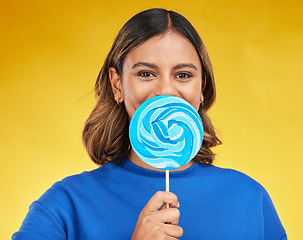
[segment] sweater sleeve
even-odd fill
[[[267,240],[287,240],[287,236],[285,231],[279,218],[271,199],[269,195],[265,189],[263,190],[265,190],[263,194],[262,203],[263,214],[264,228],[264,239]]]
[[[18,232],[14,233],[12,237],[13,240],[25,240],[29,239],[34,240],[38,239],[43,240],[60,240],[67,239],[68,231],[68,226],[73,226],[73,209],[72,198],[70,194],[70,190],[68,186],[61,181],[56,183],[49,189],[36,201],[32,203],[26,216]]]
[[[66,234],[63,227],[58,220],[52,213],[51,211],[40,203],[36,201],[37,202],[33,202],[26,217],[23,222],[21,227],[19,231],[13,234],[12,239],[15,240],[60,240],[67,239]]]

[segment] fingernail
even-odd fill
[[[178,207],[177,205],[178,209],[180,207],[180,203],[178,201]]]

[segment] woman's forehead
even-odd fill
[[[154,36],[142,44],[135,48],[130,51],[126,56],[124,63],[129,65],[127,67],[133,68],[134,65],[140,62],[145,62],[156,65],[170,64],[171,65],[184,64],[188,64],[197,65],[196,68],[201,68],[200,58],[195,48],[190,41],[180,34],[175,31],[170,31],[163,34]]]

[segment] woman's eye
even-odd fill
[[[150,72],[140,72],[139,71],[138,76],[145,78],[149,78],[155,76]]]
[[[176,78],[184,79],[188,79],[188,78],[192,77],[192,75],[188,73],[182,72],[180,74],[179,72],[176,76]]]

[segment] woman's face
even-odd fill
[[[197,111],[200,104],[203,100],[202,89],[202,73],[200,59],[194,47],[186,38],[174,31],[170,31],[161,35],[157,35],[129,52],[124,60],[122,76],[118,76],[114,68],[109,69],[109,73],[116,100],[123,101],[130,119],[135,111],[142,103],[148,99],[158,95],[173,95],[184,99],[190,103]]]

